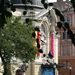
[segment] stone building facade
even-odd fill
[[[46,55],[43,59],[42,54],[43,56],[42,52],[38,58],[37,56],[33,62],[29,62],[28,64],[28,68],[25,73],[25,75],[42,75],[42,71],[41,64],[45,64],[47,63],[46,59],[47,60],[51,61],[49,62],[53,64],[56,63],[58,64],[58,37],[60,36],[56,35],[56,33],[55,28],[57,24],[56,19],[57,21],[57,18],[53,9],[51,7],[50,9],[51,13],[47,12],[49,11],[45,9],[44,8],[41,3],[41,0],[32,0],[32,4],[25,2],[28,7],[27,14],[25,16],[22,14],[24,10],[24,5],[26,4],[22,4],[21,0],[4,0],[6,1],[10,1],[10,3],[14,3],[12,4],[16,7],[16,11],[14,12],[12,12],[12,13],[14,17],[21,16],[21,23],[23,22],[25,18],[32,18],[33,22],[32,20],[33,24],[32,25],[33,28],[38,27],[40,31],[41,45],[42,51],[43,49],[44,54],[46,54]],[[54,58],[52,59],[48,58],[50,59],[47,58],[47,53],[48,55],[50,50],[51,52],[51,47],[52,45],[52,50],[54,50],[53,53]],[[12,72],[12,75],[15,75],[16,71],[21,68],[19,68],[20,64],[20,60],[17,64],[18,64],[17,68],[15,65],[11,65],[15,67],[14,72]],[[51,45],[51,35],[53,35],[53,39],[52,37],[53,42]],[[30,7],[34,8],[33,9],[33,10],[29,8]],[[55,74],[56,73],[55,75],[57,75],[58,73],[57,74],[55,70]]]
[[[70,68],[69,70],[70,66],[72,67],[71,74],[74,75],[75,73],[75,64],[74,66],[75,58],[75,46],[72,44],[68,34],[67,35],[67,31],[63,32],[65,31],[62,29],[60,29],[56,27],[56,30],[60,36],[60,39],[58,41],[58,62],[60,63],[64,63],[67,65],[65,67],[59,70],[59,75],[70,75]],[[70,28],[73,32],[74,34],[75,32],[75,14],[73,8],[70,7],[72,6],[70,1],[68,0],[63,1],[65,0],[56,0],[58,1],[54,3],[54,6],[59,10],[60,10],[63,15],[65,19],[64,23],[63,21],[63,26],[65,22],[68,22],[70,26]],[[66,12],[62,13],[62,11],[66,10],[67,8],[68,10]],[[60,21],[59,18],[58,16],[58,21]]]

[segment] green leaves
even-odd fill
[[[62,27],[65,32],[67,28],[68,29],[67,33],[68,33],[73,44],[74,46],[75,44],[74,40],[75,42],[75,40],[73,32],[71,31],[68,23],[66,21],[64,25],[63,26],[61,22],[58,22],[57,25],[60,30]],[[53,8],[55,11],[57,16],[58,15],[60,17],[60,21],[64,22],[64,17],[61,13],[60,11],[55,8]],[[72,6],[75,7],[75,5]],[[72,0],[72,2],[73,2],[73,1]]]
[[[27,11],[23,11],[23,15],[26,15],[27,13]]]
[[[70,39],[73,39],[74,37],[73,33],[69,28],[67,33],[70,35]]]
[[[42,49],[41,49],[37,51],[41,52],[39,53],[43,53]]]
[[[49,3],[49,6],[53,6],[53,3]]]
[[[32,34],[32,36],[35,38],[36,35],[34,31]]]
[[[60,30],[62,27],[65,32],[67,28],[68,31],[66,32],[68,33],[73,44],[75,47],[75,37],[73,33],[70,29],[70,27],[68,23],[66,21],[64,25],[63,26],[61,22],[58,22],[57,25]],[[58,15],[60,17],[60,21],[64,22],[64,17],[61,13],[60,11],[55,8],[53,8],[55,11],[57,16]],[[75,11],[75,4],[74,0],[71,0],[72,5],[74,9],[74,13]],[[67,8],[64,12],[63,10],[63,13],[66,12],[66,11],[71,9],[72,7],[68,9]]]
[[[44,4],[45,4],[45,0],[41,0],[41,3]]]
[[[6,4],[8,7],[9,9],[11,5],[9,2],[8,2],[6,2]]]
[[[6,17],[12,17],[12,13],[8,11],[7,10]]]
[[[74,9],[74,13],[75,11],[75,0],[71,0],[72,6]]]
[[[36,40],[37,44],[39,41],[38,37]]]
[[[49,8],[48,7],[47,3],[45,3],[44,6],[45,9]]]
[[[27,19],[26,17],[25,22],[27,25],[32,25],[32,19],[28,18]]]
[[[16,11],[15,7],[12,6],[11,9],[11,11],[15,12]]]
[[[54,8],[53,8],[55,11],[56,15],[60,16],[61,14],[61,13],[58,9]]]
[[[64,25],[66,27],[64,28],[70,29],[69,25],[66,21]]]
[[[68,33],[71,40],[74,46],[75,46],[75,34],[73,34],[73,33],[69,28],[67,32]]]
[[[74,0],[71,0],[71,3],[74,3]]]
[[[62,23],[60,22],[58,22],[57,25],[59,28],[60,30],[62,26]]]
[[[64,21],[64,17],[61,13],[60,11],[55,8],[53,8],[55,11],[56,15],[58,15],[59,16],[61,21]]]
[[[25,0],[22,0],[23,5],[25,2]]]
[[[27,23],[31,20],[28,18],[25,19],[26,23]]]
[[[64,17],[65,16],[61,15],[59,16],[61,21],[64,21]]]
[[[48,54],[48,56],[53,57],[51,54]]]
[[[75,38],[74,39],[73,37],[72,42],[75,47]]]
[[[2,53],[3,54],[1,55],[6,58],[5,60],[9,60],[8,59],[10,60],[11,57],[14,56],[20,58],[18,59],[22,59],[22,61],[27,62],[27,61],[32,59],[33,57],[34,59],[38,51],[37,47],[33,47],[33,43],[31,43],[35,40],[32,38],[33,27],[32,29],[31,25],[25,25],[24,23],[24,25],[19,22],[20,18],[21,17],[17,17],[14,19],[15,18],[10,19],[12,18],[7,18],[6,23],[7,21],[7,25],[3,27],[4,28],[0,30],[2,31],[0,31],[3,36],[0,36],[0,40],[1,40],[3,41],[0,41],[1,43],[0,47],[2,50],[1,49]],[[6,52],[5,55],[5,57],[4,54],[4,50]],[[13,20],[13,24],[12,22]]]
[[[45,0],[41,0],[41,2],[46,10],[48,8],[48,4],[44,2],[46,1]]]
[[[40,44],[38,42],[37,44],[37,48],[40,48]]]
[[[32,1],[30,0],[26,0],[29,2],[32,4]]]
[[[43,54],[43,57],[47,56],[45,55],[47,54]]]
[[[63,27],[63,30],[66,31],[65,27]]]
[[[40,31],[38,27],[35,27],[35,31]]]
[[[24,9],[27,10],[27,5],[26,6],[25,4]]]

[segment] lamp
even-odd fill
[[[54,69],[54,75],[55,75],[55,71],[56,65],[55,63],[53,67]]]
[[[53,68],[55,69],[56,68],[56,64],[54,64]]]
[[[71,66],[69,67],[70,71],[70,75],[71,75],[71,71],[72,67]]]

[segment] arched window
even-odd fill
[[[22,70],[18,69],[16,72],[16,75],[22,75],[23,71],[22,73]]]

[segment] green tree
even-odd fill
[[[30,25],[31,25],[31,22],[29,22],[29,19],[26,19],[26,21],[24,24],[22,24],[19,22],[19,18],[13,19],[13,20],[9,17],[12,17],[12,13],[8,10],[6,9],[10,8],[10,10],[14,12],[15,11],[16,11],[15,7],[7,0],[0,0],[0,56],[2,60],[4,67],[4,75],[11,75],[10,64],[11,57],[14,56],[19,58],[22,59],[23,62],[28,62],[26,61],[30,60],[35,57],[36,52],[37,54],[37,50],[34,46],[33,48],[32,41],[34,40],[30,37],[32,37],[31,35],[32,29]],[[61,22],[58,22],[57,24],[59,28],[63,28],[64,30],[65,32],[66,28],[68,30],[68,34],[69,34],[73,44],[75,45],[75,34],[73,34],[73,33],[70,29],[68,24],[66,22],[64,26],[65,27],[63,27]],[[54,7],[56,14],[57,15],[61,18],[59,19],[63,22],[64,21],[64,17],[60,12],[60,11],[55,8]],[[41,0],[42,4],[43,4],[45,9],[47,9],[48,5],[49,4],[45,3],[45,0]],[[75,11],[75,1],[73,0],[71,0],[72,5],[74,9],[74,13]],[[27,7],[26,5],[24,6],[25,10],[23,13],[25,15],[26,13]],[[22,0],[23,5],[25,2],[25,0]],[[52,4],[54,3],[49,3],[50,6],[54,5]],[[26,0],[31,3],[32,3],[31,0]],[[25,27],[26,22],[27,23],[27,24]],[[5,2],[6,1],[8,2]]]
[[[37,49],[36,47],[33,47],[33,42],[34,40],[32,36],[33,28],[31,26],[31,19],[29,19],[29,21],[26,25],[26,21],[22,24],[19,22],[20,18],[21,17],[18,17],[14,19],[10,18],[7,18],[6,20],[7,24],[1,29],[0,30],[0,36],[1,34],[0,39],[0,56],[2,60],[2,62],[4,66],[4,74],[2,75],[11,75],[11,71],[10,73],[11,69],[10,68],[11,62],[10,61],[13,56],[14,56],[20,59],[24,62],[28,62],[28,60],[30,60],[34,59],[36,55],[38,50]]]
[[[11,65],[10,63],[11,57],[15,56],[15,57],[20,59],[24,62],[28,62],[26,61],[34,59],[36,54],[37,54],[37,48],[35,47],[33,47],[33,42],[34,40],[32,36],[33,28],[31,26],[32,22],[30,21],[32,20],[27,18],[23,24],[22,24],[19,22],[20,18],[21,17],[17,18],[14,19],[10,17],[12,17],[12,13],[10,12],[11,11],[15,12],[16,10],[17,9],[13,6],[14,5],[9,2],[11,1],[5,0],[0,0],[0,45],[1,43],[0,48],[0,56],[2,60],[2,62],[4,66],[4,71],[3,75],[11,75],[11,68],[10,64]],[[23,13],[25,16],[26,12],[26,11],[25,11]],[[23,7],[26,9],[27,6]],[[21,1],[24,3],[24,0]],[[31,2],[30,0],[27,1]],[[9,10],[7,9],[10,9],[10,11]]]

